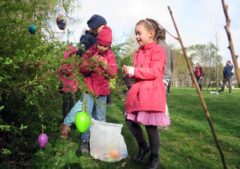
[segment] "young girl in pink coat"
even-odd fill
[[[128,66],[124,65],[122,69],[124,74],[130,77],[134,78],[135,82],[132,86],[128,93],[126,97],[126,101],[125,105],[126,111],[126,122],[130,130],[134,136],[137,142],[139,147],[139,151],[137,155],[133,157],[133,160],[137,162],[141,162],[146,154],[150,151],[150,159],[147,165],[147,169],[154,169],[158,168],[159,164],[159,159],[160,137],[158,131],[158,126],[166,126],[170,124],[169,119],[164,112],[166,107],[166,98],[165,87],[163,81],[164,70],[165,60],[165,54],[164,49],[160,47],[157,43],[159,39],[159,34],[160,30],[159,25],[155,20],[151,19],[145,19],[139,21],[136,25],[135,31],[136,35],[136,40],[140,46],[138,50],[134,56],[134,66]],[[148,135],[149,141],[149,146],[144,137],[140,124],[144,125],[146,129]]]

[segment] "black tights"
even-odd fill
[[[150,146],[151,154],[158,155],[159,155],[160,143],[160,137],[158,131],[157,126],[149,125],[150,126],[145,126],[146,130],[148,135],[149,141]],[[146,149],[147,147],[147,143],[144,137],[143,132],[139,124],[133,121],[129,120],[126,119],[126,123],[128,127],[134,136],[136,140],[137,141],[140,148]]]

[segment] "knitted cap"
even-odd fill
[[[96,38],[98,44],[106,46],[110,46],[112,42],[112,31],[110,27],[106,26],[104,26],[100,32],[98,34]]]
[[[107,23],[104,17],[103,17],[99,15],[96,14],[92,16],[87,22],[89,28],[92,29],[96,29],[102,25],[105,25]]]

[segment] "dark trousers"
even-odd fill
[[[232,76],[228,77],[224,77],[222,86],[221,91],[224,91],[225,86],[228,81],[229,93],[233,92],[232,91]]]
[[[73,106],[75,102],[75,94],[68,92],[66,93],[62,93],[63,99],[62,109],[63,113],[63,120],[65,117],[71,109]]]
[[[145,126],[146,130],[148,135],[150,148],[151,154],[158,156],[159,156],[160,144],[160,137],[158,131],[157,126],[153,126],[151,125],[149,126]],[[131,132],[135,138],[140,148],[146,149],[147,145],[147,143],[144,137],[143,132],[139,124],[133,121],[129,120],[126,119],[126,123]]]
[[[107,97],[107,104],[109,104],[109,106],[112,102],[110,93]]]
[[[201,77],[196,77],[198,85],[199,85],[200,89],[201,91],[202,89],[202,81]]]
[[[171,80],[168,81],[167,90],[167,94],[170,94],[171,81]]]

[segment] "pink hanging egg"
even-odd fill
[[[48,143],[48,138],[47,134],[43,133],[41,133],[38,137],[38,143],[41,148],[44,148]]]

